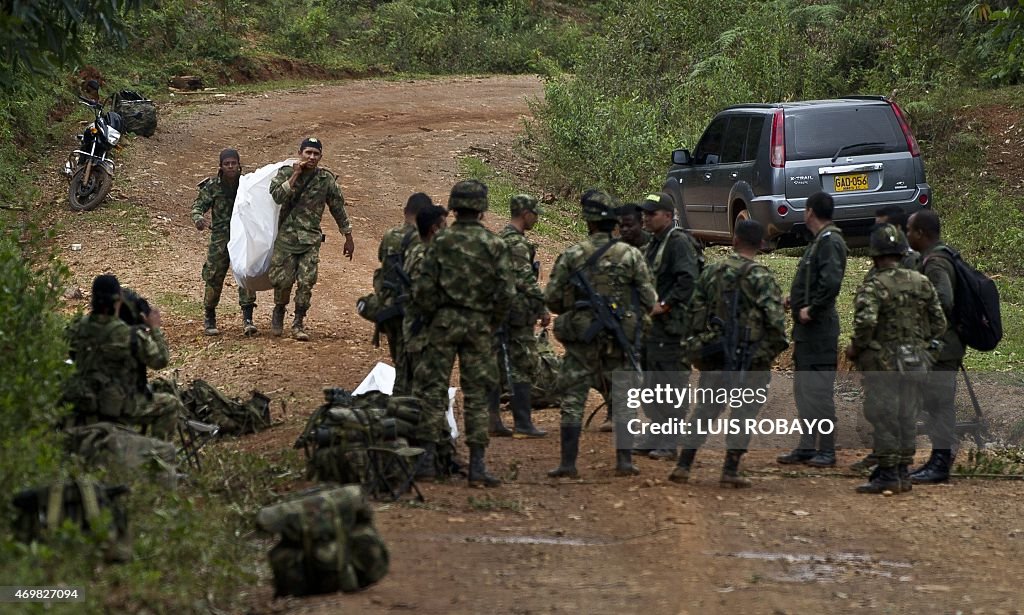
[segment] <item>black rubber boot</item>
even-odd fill
[[[836,458],[834,450],[823,450],[818,452],[812,457],[804,462],[806,465],[814,467],[834,467],[836,464]]]
[[[436,478],[436,442],[428,442],[420,445],[424,450],[417,463],[415,474],[415,480],[423,482],[433,482]]]
[[[576,460],[578,455],[579,441],[582,426],[578,424],[573,425],[562,425],[560,429],[561,449],[561,459],[559,467],[548,472],[548,476],[555,478],[559,477],[578,478],[578,473],[576,467]]]
[[[204,329],[204,333],[208,336],[216,336],[220,334],[216,324],[215,308],[205,308]]]
[[[286,309],[286,305],[279,304],[275,306],[272,314],[271,331],[274,336],[281,336],[283,333],[283,326]]]
[[[787,454],[778,456],[776,459],[777,463],[789,465],[792,464],[803,464],[816,456],[816,451],[813,449],[807,449],[797,448]]]
[[[886,491],[890,491],[894,494],[900,492],[900,482],[897,468],[895,466],[882,468],[880,465],[872,475],[868,483],[856,487],[856,492],[860,493],[875,494],[880,494]]]
[[[697,449],[682,449],[676,466],[667,479],[677,483],[687,483],[690,475],[690,471],[694,461]]]
[[[740,476],[738,470],[741,458],[745,451],[736,449],[731,449],[726,451],[726,455],[720,480],[720,486],[731,488],[747,488],[753,486],[750,481]]]
[[[253,321],[253,313],[255,306],[253,305],[241,306],[243,318],[243,331],[245,336],[249,337],[257,334],[257,329]]]
[[[634,476],[640,474],[640,470],[632,464],[632,449],[616,449],[616,461],[615,476]]]
[[[936,450],[933,449],[930,460],[921,468],[914,472],[910,473],[910,478],[914,484],[935,484],[948,482],[952,458],[950,449]]]
[[[532,410],[531,391],[532,387],[530,383],[514,383],[512,392],[511,405],[514,423],[514,438],[544,438],[548,433],[538,429],[532,422]]]
[[[897,471],[900,488],[900,492],[910,492],[912,489],[912,481],[909,472],[909,465],[900,463],[897,467]]]
[[[309,341],[309,336],[304,328],[304,319],[308,310],[308,306],[302,306],[296,305],[295,310],[294,319],[291,328],[295,339],[299,341]]]
[[[470,463],[468,475],[468,483],[470,487],[476,487],[481,486],[491,488],[501,486],[501,480],[487,473],[484,458],[486,449],[482,446],[470,446]]]
[[[489,392],[487,397],[489,422],[488,434],[492,437],[512,437],[514,432],[503,425],[500,413],[500,396],[501,394],[499,388]]]

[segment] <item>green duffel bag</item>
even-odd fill
[[[130,90],[122,90],[114,94],[112,110],[120,115],[123,123],[122,127],[124,132],[131,132],[147,138],[153,135],[157,127],[157,108],[155,102],[146,98],[137,92]]]
[[[82,458],[88,466],[106,468],[119,480],[132,480],[140,476],[139,470],[146,470],[140,475],[152,477],[161,485],[173,489],[177,484],[176,451],[174,444],[163,440],[144,436],[133,430],[119,425],[105,422],[100,422],[89,425],[65,429],[67,451]]]

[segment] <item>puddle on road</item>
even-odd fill
[[[810,554],[797,554],[749,551],[730,553],[719,553],[715,555],[752,560],[783,562],[785,572],[769,576],[773,580],[783,582],[832,582],[843,576],[851,575],[868,575],[886,578],[892,578],[911,569],[912,565],[905,562],[877,560],[868,555],[855,553],[841,552],[824,555]]]

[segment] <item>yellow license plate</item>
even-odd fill
[[[865,190],[869,189],[868,174],[864,173],[854,174],[837,175],[834,179],[836,192],[841,192]]]

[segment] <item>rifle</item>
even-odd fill
[[[501,357],[505,371],[509,394],[513,394],[513,379],[511,367],[508,328],[507,323],[500,325],[496,333],[500,347]]]
[[[740,283],[753,266],[744,266],[736,280],[735,286],[722,294],[723,303],[728,304],[728,321],[724,321],[716,315],[710,319],[710,323],[718,325],[723,331],[721,338],[722,348],[723,371],[736,375],[730,376],[730,384],[738,387],[742,386],[746,373],[750,368],[758,343],[751,340],[751,328],[747,326],[740,328],[739,323]]]
[[[612,240],[593,254],[588,260],[583,267],[572,274],[570,282],[586,295],[589,299],[578,301],[574,304],[574,309],[586,308],[591,310],[595,316],[595,320],[584,334],[583,341],[589,343],[596,337],[599,332],[606,330],[612,334],[614,339],[636,372],[642,373],[642,369],[635,349],[630,343],[621,325],[621,321],[624,314],[622,307],[608,299],[594,290],[584,272],[592,266],[617,240]]]

